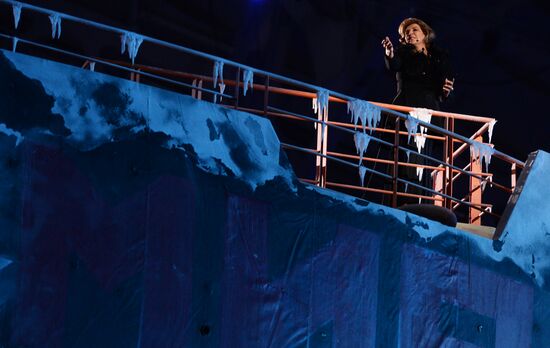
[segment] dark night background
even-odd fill
[[[397,26],[404,18],[413,16],[424,19],[436,30],[438,44],[451,52],[457,74],[454,97],[442,109],[447,111],[497,118],[493,141],[498,149],[524,161],[529,152],[539,149],[549,150],[550,123],[546,106],[550,93],[550,48],[547,42],[550,32],[547,21],[550,16],[549,5],[544,1],[369,1],[349,0],[333,1],[287,0],[274,1],[264,0],[233,1],[213,0],[194,1],[166,0],[117,1],[77,0],[73,1],[28,1],[28,3],[123,28],[213,54],[241,63],[307,82],[352,96],[373,101],[390,102],[395,92],[394,77],[384,69],[380,41],[387,34],[397,43]],[[151,61],[150,53],[141,50],[137,62]],[[85,51],[90,39],[84,35],[79,41]],[[64,27],[63,36],[77,34]],[[39,23],[49,33],[49,22]],[[162,60],[170,57],[155,57]]]

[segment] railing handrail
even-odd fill
[[[264,70],[258,69],[207,53],[202,52],[162,40],[139,34],[145,43],[145,41],[176,50],[204,58],[209,60],[222,62],[238,68],[249,70],[255,73],[258,73],[280,81],[317,91],[321,90],[326,91],[333,96],[345,100],[352,100],[357,99],[344,94],[277,74],[271,73]],[[120,34],[123,34],[131,31],[100,23],[86,19],[32,5],[18,1],[8,0],[0,0],[0,2],[6,3],[12,5],[21,5],[23,9],[28,9],[50,15],[57,14],[63,19],[72,21]],[[459,134],[451,132],[445,129],[418,119],[418,124],[444,135],[450,136],[470,145],[474,145],[474,141]],[[390,104],[376,103],[372,103],[378,106],[387,113],[404,120],[408,119],[408,115],[396,111],[395,108],[405,110],[409,108],[405,106],[390,106]],[[513,157],[494,149],[493,156],[511,163],[514,163],[523,167],[525,163]],[[444,116],[440,111],[435,114]],[[452,113],[444,113],[449,117]],[[494,119],[486,118],[490,121]],[[481,120],[478,122],[487,122]]]

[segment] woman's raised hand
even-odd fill
[[[453,90],[454,82],[454,78],[451,80],[450,80],[446,78],[445,79],[443,87],[443,93],[445,97],[448,97],[449,95]]]
[[[394,56],[393,44],[392,43],[390,39],[386,36],[382,41],[382,43],[381,43],[385,50],[385,55],[390,58],[393,58]]]

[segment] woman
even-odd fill
[[[385,53],[385,61],[387,69],[396,73],[397,85],[397,96],[393,99],[393,104],[425,108],[436,110],[440,110],[440,103],[447,99],[453,90],[454,80],[448,54],[443,50],[434,45],[435,33],[424,21],[414,18],[408,18],[401,23],[398,30],[401,44],[395,49],[390,39],[386,36],[382,43]],[[412,149],[410,158],[400,151],[400,161],[421,164],[425,164],[425,160],[419,156],[415,156],[416,148],[413,143],[405,146]],[[442,145],[433,146],[433,141],[427,139],[423,153],[436,158],[442,158]],[[412,182],[417,182],[416,167],[399,167],[399,177]],[[407,189],[406,185],[400,185],[400,191],[406,190],[410,193],[430,195],[430,194],[412,186]],[[421,184],[426,187],[431,187],[431,177],[426,171]],[[397,205],[419,202],[415,199],[400,197]],[[435,116],[431,122],[441,128],[444,124],[443,119]]]
[[[382,42],[385,52],[386,67],[391,71],[396,72],[397,88],[398,93],[393,102],[395,104],[439,110],[440,102],[444,101],[452,91],[454,81],[451,70],[448,54],[433,44],[435,33],[424,21],[414,18],[408,18],[401,23],[398,30],[401,44],[395,50],[392,43],[387,36]]]

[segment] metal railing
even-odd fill
[[[303,171],[302,180],[319,186],[341,190],[358,195],[372,194],[380,196],[385,203],[397,207],[400,198],[419,199],[454,210],[467,209],[467,222],[481,225],[481,218],[487,214],[499,218],[498,213],[493,211],[493,204],[483,200],[484,190],[488,187],[504,192],[506,200],[515,187],[517,171],[524,167],[524,163],[495,149],[491,157],[510,167],[509,184],[500,183],[493,173],[483,171],[480,158],[473,156],[468,149],[480,142],[495,122],[493,118],[459,114],[432,110],[432,117],[443,119],[443,128],[420,120],[414,121],[430,131],[424,138],[442,149],[440,158],[412,151],[405,140],[412,135],[402,125],[411,119],[411,107],[372,102],[392,123],[394,127],[366,126],[357,127],[348,120],[347,104],[357,99],[339,93],[164,41],[132,33],[121,29],[11,0],[0,0],[1,11],[28,11],[41,15],[56,16],[64,23],[68,21],[83,26],[77,30],[96,30],[107,33],[107,46],[129,45],[127,40],[140,40],[129,61],[94,57],[85,53],[54,46],[26,32],[23,38],[16,30],[6,29],[0,34],[5,46],[29,54],[80,66],[116,76],[128,77],[135,82],[151,84],[189,94],[198,99],[209,98],[221,105],[272,118],[282,143],[297,171]],[[134,60],[139,60],[139,50],[161,49],[170,49],[174,60],[182,59],[182,66],[162,67],[162,61],[151,64],[136,64]],[[429,187],[400,174],[402,168],[422,168],[431,178]],[[371,144],[364,155],[353,152],[354,136],[368,131]],[[311,101],[326,95],[328,112],[311,112]],[[477,127],[469,138],[455,132],[458,121]],[[300,153],[313,159],[309,169],[303,170],[305,159],[295,159],[291,152]],[[405,161],[402,154],[415,153],[416,161]],[[213,76],[188,71],[202,71],[213,68]],[[368,173],[367,184],[359,183],[359,171],[364,179]],[[312,131],[311,138],[302,133],[295,139],[298,132]],[[413,131],[413,139],[423,136]],[[408,187],[416,188],[416,192],[408,192]],[[241,94],[246,88],[249,92],[247,96]],[[357,171],[350,176],[350,168]],[[24,25],[24,16],[18,26]],[[251,74],[256,82],[249,81]],[[294,127],[289,131],[290,121]],[[376,166],[386,166],[381,170]]]

